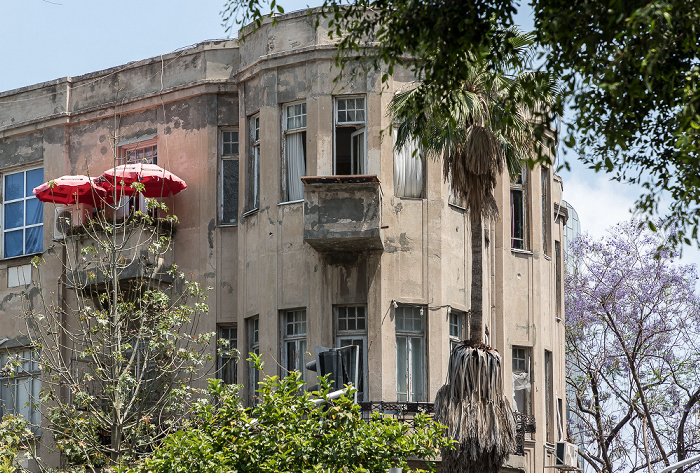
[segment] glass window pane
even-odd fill
[[[31,227],[26,229],[26,254],[39,253],[43,251],[43,226],[38,226],[36,227]]]
[[[407,393],[407,361],[408,357],[407,348],[407,341],[405,337],[397,337],[396,343],[397,345],[397,393]]]
[[[25,196],[33,196],[33,189],[43,183],[43,168],[31,170],[26,172],[26,181]]]
[[[43,204],[38,199],[34,198],[26,199],[26,225],[31,225],[38,224],[43,222]]]
[[[230,160],[222,160],[222,197],[223,201],[222,210],[222,223],[237,223],[239,171],[238,160]]]
[[[17,231],[7,232],[4,235],[4,257],[8,258],[21,255],[23,254],[23,241],[24,233],[22,229]]]
[[[338,121],[341,122],[346,122],[347,120],[347,113],[344,111],[339,111],[338,114]]]
[[[423,374],[424,370],[423,353],[423,340],[420,338],[411,338],[411,367],[412,391],[414,395],[412,400],[415,401],[420,402],[424,400],[423,392],[424,380]]]
[[[356,111],[355,120],[358,121],[365,121],[364,110],[361,110],[361,109]]]
[[[4,208],[5,213],[4,224],[4,229],[11,229],[21,227],[24,225],[24,201],[14,202],[15,203],[6,204]]]
[[[10,174],[5,176],[5,182],[4,189],[5,201],[18,199],[24,197],[24,173],[21,172],[19,173]]]

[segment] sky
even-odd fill
[[[225,0],[120,0],[116,2],[101,0],[0,0],[0,80],[0,92],[70,76],[76,76],[171,52],[202,41],[228,37],[221,23],[221,11]],[[572,151],[566,157],[572,168],[571,172],[559,171],[564,181],[564,198],[577,210],[583,230],[597,237],[602,236],[606,228],[632,216],[630,212],[640,188],[611,181],[603,174],[597,174],[579,163]],[[287,12],[305,8],[309,3],[303,0],[281,0],[281,4]],[[528,12],[523,11],[515,19],[524,29],[532,29],[532,21]],[[683,260],[700,263],[700,253],[694,250],[686,250]]]

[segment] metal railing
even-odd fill
[[[363,418],[369,421],[374,413],[378,413],[390,416],[398,420],[405,422],[413,422],[413,418],[419,413],[424,413],[432,417],[434,414],[434,404],[430,402],[395,402],[373,401],[359,402]],[[536,429],[536,424],[534,416],[517,412],[513,412],[516,428],[516,455],[524,456],[524,441],[527,433],[534,433]]]

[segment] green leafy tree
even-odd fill
[[[441,448],[452,444],[443,434],[443,427],[423,414],[418,414],[410,425],[375,412],[370,419],[365,418],[350,393],[334,400],[329,399],[329,385],[323,381],[321,392],[306,392],[299,372],[293,372],[285,378],[267,377],[259,384],[257,403],[252,407],[244,407],[238,392],[239,386],[228,386],[217,380],[210,380],[209,394],[215,401],[204,399],[198,403],[187,428],[168,436],[151,456],[128,472],[206,473],[240,471],[253,473],[276,472],[386,472],[390,467],[406,468],[408,457],[424,459],[426,468],[432,471],[430,460],[435,458]],[[258,368],[262,369],[261,358],[251,355]]]
[[[31,442],[33,436],[26,420],[22,418],[11,415],[5,415],[0,421],[0,473],[14,473],[19,468],[18,459],[19,455],[30,450]]]
[[[149,204],[142,211],[124,212],[116,190],[100,205],[101,209],[84,224],[64,229],[66,236],[32,263],[39,269],[36,284],[39,296],[25,305],[24,316],[31,345],[41,370],[41,397],[31,401],[42,406],[43,426],[52,436],[42,436],[42,442],[51,437],[67,463],[91,471],[128,462],[150,452],[165,435],[180,428],[194,401],[196,383],[211,365],[210,344],[213,333],[199,333],[199,317],[207,311],[206,290],[179,270],[169,257],[177,218],[168,214],[166,206],[154,199],[141,199],[144,186],[138,183],[133,185],[135,194],[131,202],[141,200]],[[44,281],[45,274],[55,276],[59,269],[59,291],[54,292],[55,280]],[[115,146],[114,165],[118,164]]]

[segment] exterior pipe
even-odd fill
[[[660,473],[667,473],[675,469],[695,462],[700,461],[700,455],[696,455],[694,456],[689,458],[671,465],[663,469]]]

